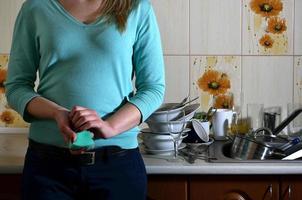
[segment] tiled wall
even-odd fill
[[[235,103],[243,102],[243,112],[245,112],[247,103],[263,103],[265,107],[276,106],[282,106],[282,119],[287,115],[287,103],[294,102],[302,102],[302,11],[302,0],[281,0],[284,9],[277,15],[286,21],[287,30],[281,34],[271,34],[275,42],[273,48],[264,48],[259,44],[259,40],[266,32],[267,19],[254,12],[250,6],[250,0],[151,0],[157,15],[162,37],[167,76],[166,75],[167,90],[165,101],[169,102],[180,101],[190,91],[190,97],[201,96],[200,102],[205,110],[211,101],[211,97],[200,90],[196,83],[197,79],[203,74],[206,69],[216,69],[227,73],[231,80],[231,91],[235,96]]]
[[[201,76],[206,69],[216,69],[227,73],[231,80],[231,90],[235,95],[235,103],[239,103],[243,98],[243,104],[252,103],[264,103],[265,107],[277,105],[283,107],[283,119],[286,114],[286,104],[290,102],[302,102],[302,0],[281,0],[283,8],[278,16],[286,19],[287,30],[280,35],[272,35],[276,45],[270,49],[263,48],[258,41],[265,33],[267,20],[251,10],[250,5],[250,0],[151,0],[157,16],[161,32],[165,58],[167,91],[165,98],[166,102],[180,101],[185,96],[190,93],[191,97],[200,96],[200,102],[205,110],[210,101],[210,97],[199,89],[196,84],[196,80]],[[1,34],[0,49],[0,54],[9,53],[14,20],[23,0],[0,1],[0,30]]]

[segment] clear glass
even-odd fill
[[[183,132],[186,126],[186,120],[184,116],[185,116],[185,111],[183,110],[182,109],[179,120],[169,121],[167,118],[167,121],[168,131],[173,141],[174,147],[173,152],[174,150],[173,156],[167,161],[176,162],[183,161],[183,158],[179,157],[178,154],[178,145],[181,138]],[[169,112],[168,110],[167,117],[168,119],[169,113]]]
[[[250,103],[252,104],[247,104],[247,119],[250,126],[250,130],[253,131],[261,127],[263,127],[263,113],[264,105],[262,104],[254,103]]]

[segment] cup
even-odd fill
[[[276,127],[277,126],[280,124],[281,120],[281,114],[282,108],[279,106],[276,106],[272,107],[264,108],[264,112],[263,119],[264,127],[265,127],[273,131]]]
[[[210,125],[209,121],[204,121],[196,119],[192,119],[192,129],[189,133],[187,138],[184,139],[184,142],[189,143],[202,143],[207,142],[209,141]]]
[[[302,114],[300,113],[299,115],[294,118],[295,119],[291,121],[288,126],[288,134],[291,135],[297,134],[302,131]],[[287,108],[287,115],[289,116],[291,113],[297,109],[302,108],[302,103],[288,103]]]
[[[263,127],[263,116],[264,110],[263,112],[264,106],[263,104],[254,103],[250,103],[252,104],[247,104],[247,116],[249,124],[250,129],[253,131],[261,127]]]
[[[224,140],[226,139],[229,127],[231,127],[232,119],[235,112],[229,109],[217,109],[217,110],[213,117],[212,124],[214,136],[215,141],[216,140]]]

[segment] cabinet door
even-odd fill
[[[9,174],[3,174],[5,175],[0,175],[0,200],[17,200],[21,199],[20,193],[21,183],[21,175]]]
[[[148,177],[148,191],[147,200],[167,200],[171,199],[176,200],[187,200],[187,177],[185,176],[162,175],[151,175],[149,176]]]
[[[190,200],[205,200],[209,199],[214,200],[270,200],[277,200],[279,197],[279,185],[278,178],[274,177],[262,176],[195,176],[190,178],[189,182],[189,186]]]
[[[281,191],[281,200],[301,200],[302,198],[302,176],[294,175],[296,176],[287,176],[281,177],[281,181],[280,185]]]

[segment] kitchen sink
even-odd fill
[[[286,160],[286,161],[280,159],[276,159],[256,160],[243,160],[235,159],[231,157],[231,149],[232,143],[229,141],[216,141],[208,147],[208,157],[207,161],[209,162],[218,163],[281,163],[302,163],[302,159],[299,159],[290,161]],[[294,150],[293,148],[292,151],[294,151],[302,148],[302,143],[301,145],[296,145]]]

